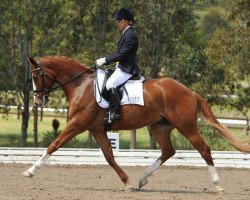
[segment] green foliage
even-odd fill
[[[89,147],[89,141],[86,139],[80,139],[76,137],[73,138],[73,139],[63,146],[63,147],[68,148],[84,148]],[[40,144],[41,147],[48,147],[55,139],[60,133],[60,132],[49,131],[45,133],[43,133],[42,138]]]
[[[192,150],[194,149],[190,142],[182,135],[178,132],[177,131],[173,131],[171,135],[171,141],[173,145],[176,150]]]
[[[139,34],[140,43],[139,56],[139,62],[144,76],[150,78],[155,78],[161,76],[168,76],[177,80],[189,86],[198,81],[198,76],[204,72],[202,71],[206,68],[205,59],[203,51],[204,47],[201,37],[196,26],[195,16],[191,6],[183,1],[167,1],[158,1],[153,3],[150,1],[139,1],[135,4],[136,10],[135,9],[137,19],[136,28]]]
[[[246,22],[249,22],[249,15],[250,1],[248,0],[240,0],[234,1],[236,0],[230,0],[229,9],[229,19],[231,20],[235,20],[240,22],[245,25]]]
[[[202,123],[201,123],[199,127],[201,134],[202,137],[206,143],[210,148],[212,150],[226,151],[235,150],[217,131],[206,124]]]
[[[235,150],[232,146],[232,145],[227,142],[217,131],[209,126],[203,122],[201,123],[199,123],[199,130],[203,139],[208,146],[209,146],[211,150],[215,151],[230,151]],[[191,144],[186,138],[176,131],[174,131],[171,136],[171,140],[175,148],[175,149],[182,150],[193,150],[194,148]]]
[[[250,77],[249,63],[250,51],[250,33],[247,27],[242,22],[248,18],[247,14],[249,11],[248,7],[249,2],[243,0],[241,1],[231,1],[225,8],[224,12],[226,12],[229,17],[228,19],[224,18],[223,20],[227,20],[227,28],[224,27],[215,29],[211,38],[207,40],[207,46],[206,50],[207,62],[208,67],[202,78],[204,82],[198,87],[204,94],[208,94],[207,98],[209,102],[228,108],[237,110],[243,114],[248,119],[247,113],[250,107],[249,99]]]
[[[16,134],[12,134],[8,136],[8,143],[7,143],[3,146],[13,146],[21,143],[20,138],[20,136]]]
[[[202,30],[203,36],[206,40],[207,39],[211,38],[214,32],[219,28],[223,28],[227,29],[228,27],[228,23],[227,21],[220,12],[218,8],[212,7],[214,8],[209,9],[207,12],[201,19],[200,25]]]
[[[10,105],[14,105],[16,104],[16,100],[14,94],[10,92],[1,92],[0,95],[0,115],[1,113],[3,118],[8,117],[8,116],[10,109]]]
[[[227,31],[224,29],[218,29],[214,34],[208,44],[207,53],[210,67],[206,75],[207,83],[206,87],[209,92],[215,96],[214,100],[219,104],[225,105],[225,103],[230,106],[237,109],[245,115],[250,107],[249,98],[249,92],[250,84],[249,79],[250,75],[249,66],[249,42],[250,36],[248,31],[241,27],[235,27],[232,31]],[[226,99],[221,96],[223,94],[228,97]],[[240,41],[239,38],[243,38]],[[213,97],[209,99],[212,100]]]
[[[50,95],[49,101],[47,107],[53,108],[57,109],[56,110],[57,113],[59,109],[67,109],[68,107],[68,103],[66,99],[66,97],[64,93],[61,89],[59,89],[55,91]]]

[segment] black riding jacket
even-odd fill
[[[132,75],[134,74],[138,74],[139,72],[138,66],[137,64],[137,60],[136,56],[139,42],[138,41],[138,37],[136,32],[133,27],[129,27],[122,35],[120,40],[118,44],[117,51],[113,54],[106,57],[106,61],[105,65],[107,65],[114,62],[119,62],[119,63],[118,67],[123,71]]]

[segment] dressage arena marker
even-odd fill
[[[108,164],[103,155],[100,149],[67,148],[61,148],[52,155],[45,164],[53,164],[88,165],[106,165]],[[123,166],[148,166],[152,164],[161,154],[160,150],[127,150],[121,149],[119,150],[115,150],[114,153],[115,158],[118,163]],[[46,148],[18,148],[0,147],[0,163],[15,163],[32,164],[42,155]],[[215,166],[219,167],[250,168],[250,154],[243,153],[235,151],[212,151],[212,155],[214,159]],[[207,166],[205,162],[201,157],[199,153],[195,150],[177,150],[175,155],[165,162],[164,165],[171,166]]]
[[[119,150],[119,133],[107,132],[108,139],[110,140],[111,146],[113,150]]]

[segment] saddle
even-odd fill
[[[143,76],[142,76],[137,75],[133,76],[122,85],[117,88],[119,97],[121,101],[121,105],[135,104],[139,105],[144,106],[143,89],[143,81],[145,80]],[[108,92],[106,88],[106,82],[107,80],[113,72],[115,70],[105,70],[98,68],[95,73],[94,86],[94,93],[96,100],[96,101],[100,107],[104,108],[108,108],[109,106],[109,97]]]
[[[103,85],[102,88],[100,92],[101,96],[107,101],[109,101],[109,97],[108,92],[106,88],[106,83],[109,78],[114,72],[116,70],[110,69],[105,69],[105,76],[103,81]],[[124,86],[127,81],[125,82],[121,85],[120,85],[116,88],[120,99],[122,99],[124,93],[127,94],[128,94],[128,93],[125,87]],[[138,74],[134,74],[130,79],[127,80],[140,80],[141,78],[142,77]]]

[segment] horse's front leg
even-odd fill
[[[129,178],[126,174],[120,167],[116,162],[113,155],[113,151],[109,140],[107,136],[106,132],[93,132],[91,131],[96,141],[102,150],[103,153],[106,159],[109,164],[117,173],[120,178],[123,182],[125,187],[125,191],[133,191],[134,189],[134,187],[130,184],[129,179]]]
[[[32,167],[31,167],[22,174],[24,176],[29,177],[33,177],[36,170],[40,168],[47,160],[53,152],[54,152],[69,141],[75,136],[80,133],[83,132],[83,127],[79,125],[80,124],[74,122],[74,120],[73,120],[69,122],[61,134],[51,143],[47,149],[39,159],[34,163]]]

